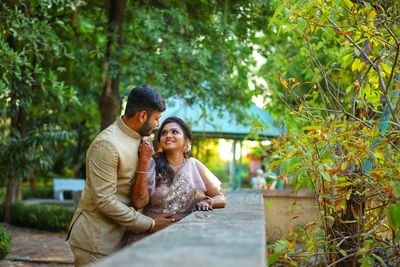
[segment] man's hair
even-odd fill
[[[132,89],[129,94],[125,110],[125,115],[128,119],[133,116],[137,113],[144,110],[148,112],[150,116],[153,111],[158,111],[163,112],[166,108],[165,102],[160,93],[154,89],[147,85],[143,85]]]

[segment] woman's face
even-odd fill
[[[175,151],[179,151],[183,152],[185,148],[186,142],[183,131],[182,130],[177,123],[171,122],[165,125],[161,130],[160,137],[160,144],[162,148],[165,152]]]

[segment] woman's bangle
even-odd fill
[[[150,234],[152,232],[155,226],[155,221],[153,218],[150,229],[148,231]]]
[[[136,171],[136,173],[147,174],[149,172],[140,171]]]

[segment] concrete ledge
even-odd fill
[[[213,267],[266,267],[265,257],[266,249],[265,228],[262,195],[258,192],[242,191],[229,193],[227,197],[228,203],[226,209],[219,209],[209,212],[196,212],[166,229],[137,242],[126,248],[104,259],[95,266],[103,267],[127,266],[160,267],[185,266],[198,267],[202,266]]]
[[[308,189],[303,188],[295,192],[291,187],[288,187],[283,190],[271,190],[263,189],[263,196],[266,197],[283,197],[288,198],[286,197],[297,198],[313,198],[315,197],[314,193],[307,190]]]

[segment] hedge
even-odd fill
[[[46,199],[52,199],[53,197],[53,188],[51,187],[36,187],[35,190],[35,198]],[[22,199],[26,199],[33,198],[31,190],[29,187],[23,187],[22,190]]]
[[[63,231],[68,230],[68,227],[74,212],[74,207],[68,207],[52,205],[36,204],[25,204],[22,202],[17,202],[11,206],[11,224],[13,225],[37,229],[53,231]],[[52,188],[48,188],[38,187],[36,191],[36,196],[39,196],[43,198],[52,198]],[[4,202],[5,188],[0,188],[0,221],[4,221]],[[23,199],[31,197],[29,188],[23,188]]]
[[[74,209],[69,207],[64,207],[52,205],[47,205],[25,204],[21,202],[17,202],[12,206],[11,217],[11,222],[13,225],[44,230],[53,231],[61,231],[68,230],[68,227],[74,213]]]

